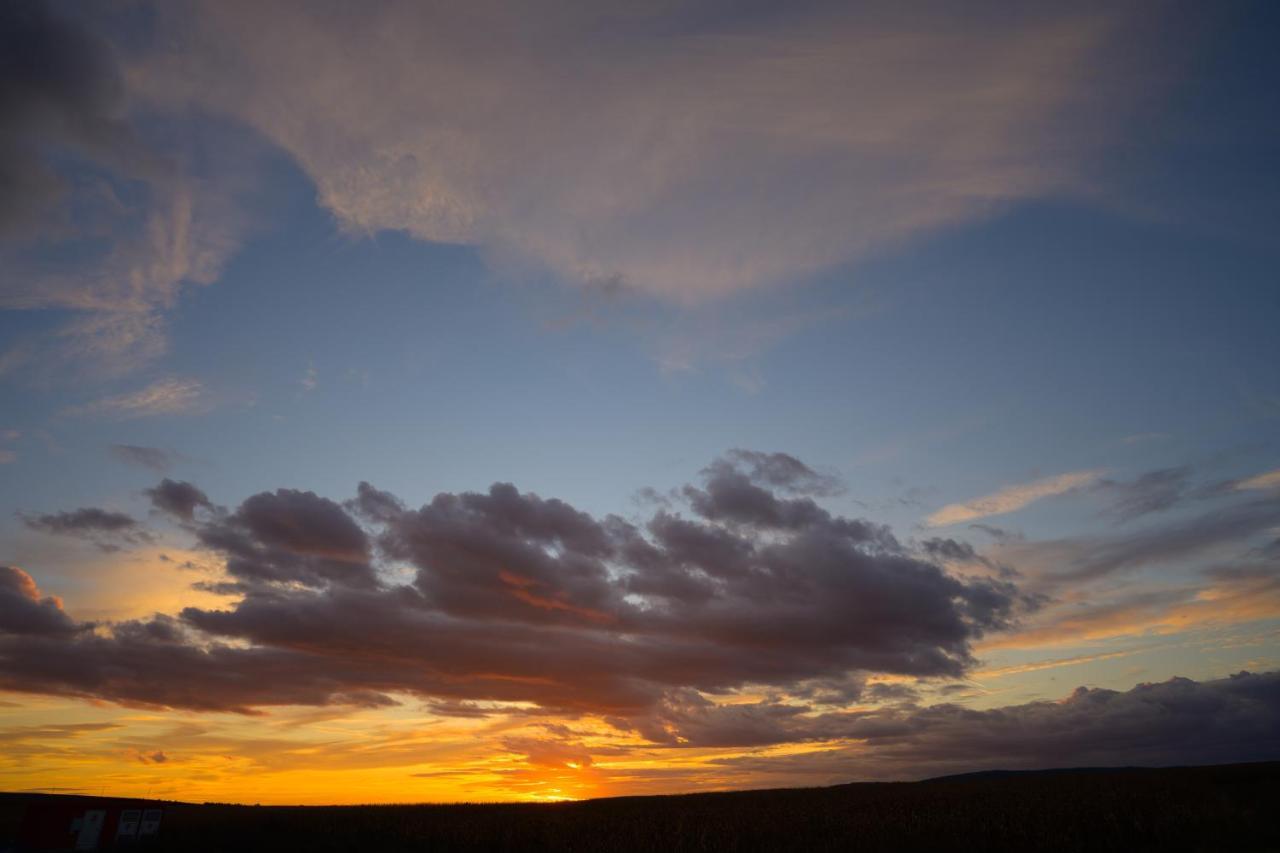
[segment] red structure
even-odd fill
[[[162,804],[147,800],[77,796],[47,796],[32,799],[27,805],[18,835],[18,851],[106,851],[147,845],[158,837],[164,809]]]

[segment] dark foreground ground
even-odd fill
[[[1280,851],[1280,762],[1199,768],[1086,770],[974,775],[911,783],[853,784],[827,788],[609,799],[546,805],[503,805],[288,807],[164,804],[163,832],[149,850],[202,851],[598,851],[947,851],[968,850],[1051,851],[1226,850]],[[0,804],[0,851],[8,850],[25,803],[46,798],[4,794]]]

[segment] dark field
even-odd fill
[[[864,783],[825,788],[609,799],[545,805],[418,805],[326,807],[273,807],[167,804],[160,844],[147,849],[198,851],[302,850],[311,851],[727,851],[1052,850],[1058,851],[1229,850],[1280,850],[1280,762],[1200,768],[1088,770],[976,775],[910,783]],[[20,804],[35,798],[8,794],[4,799],[0,838],[13,838]]]

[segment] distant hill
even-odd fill
[[[1143,850],[1280,851],[1280,762],[1192,768],[1080,768],[1052,771],[975,773],[908,783],[858,783],[819,788],[614,798],[554,804],[517,804],[270,807],[165,803],[163,829],[148,850],[213,851],[557,851],[852,851],[1138,851]],[[54,795],[10,795],[0,796],[0,832],[14,833],[18,809],[54,799]]]

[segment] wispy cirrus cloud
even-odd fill
[[[319,200],[352,232],[404,231],[424,240],[480,245],[505,259],[520,258],[579,283],[609,281],[686,306],[769,284],[787,283],[933,229],[979,217],[1006,202],[1085,186],[1089,162],[1125,108],[1135,53],[1116,50],[1130,20],[1121,8],[1052,7],[1010,16],[961,13],[949,4],[930,4],[931,25],[921,26],[921,9],[792,6],[768,15],[707,16],[699,6],[645,8],[626,3],[521,5],[381,2],[362,12],[304,4],[196,3],[158,6],[157,25],[182,33],[181,52],[142,55],[133,67],[139,94],[157,105],[194,104],[247,122],[293,155],[317,184]],[[540,152],[535,170],[524,155],[532,145]]]
[[[0,307],[65,311],[70,317],[53,335],[16,342],[0,356],[0,372],[23,373],[69,362],[101,375],[122,375],[159,358],[167,348],[167,316],[186,288],[214,283],[254,225],[244,196],[266,182],[253,180],[264,140],[288,153],[316,184],[318,201],[350,232],[401,231],[423,240],[477,245],[497,267],[534,270],[586,287],[602,282],[685,309],[767,286],[787,286],[929,232],[978,219],[1019,200],[1091,188],[1092,166],[1134,101],[1140,51],[1120,49],[1133,34],[1131,13],[1113,7],[1049,7],[1012,16],[961,14],[947,4],[931,5],[926,27],[919,11],[800,4],[767,14],[708,15],[700,4],[649,9],[626,3],[523,5],[379,2],[360,12],[304,3],[260,4],[191,2],[153,4],[154,39],[115,45],[97,31],[113,14],[12,3],[10,32],[25,64],[12,79],[18,111],[0,145],[8,153],[69,148],[74,163],[11,155],[0,167],[19,189],[0,210],[0,260],[24,273],[0,283]],[[672,368],[757,346],[806,318],[739,321],[714,336],[661,333],[657,358]],[[104,245],[81,265],[38,249]],[[196,120],[219,124],[253,138],[229,143]],[[747,388],[760,384],[747,370],[738,377]],[[539,150],[538,168],[528,167],[530,145]],[[184,132],[151,132],[168,121]]]
[[[1101,470],[1087,470],[1060,474],[1025,483],[1008,486],[988,495],[944,506],[924,519],[927,527],[940,527],[1013,512],[1024,508],[1034,502],[1045,498],[1063,494],[1090,484],[1098,480],[1105,472]]]
[[[1280,488],[1280,468],[1253,476],[1236,482],[1233,487],[1238,490],[1264,490]]]
[[[167,377],[156,381],[138,390],[118,395],[106,397],[66,410],[65,414],[92,417],[97,416],[123,420],[162,415],[177,415],[197,413],[206,409],[212,403],[202,381],[192,378]]]

